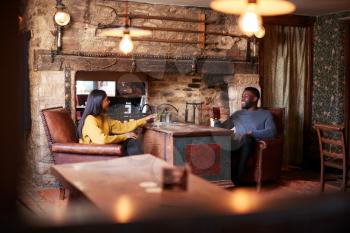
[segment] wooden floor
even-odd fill
[[[320,190],[319,175],[316,171],[305,171],[297,169],[291,169],[283,171],[280,181],[277,183],[272,182],[264,183],[262,190],[258,195],[262,198],[284,198],[304,196],[319,194]],[[41,215],[58,215],[63,214],[67,207],[68,199],[63,200],[59,200],[59,191],[55,188],[39,188],[27,187],[23,191],[18,200],[19,208],[28,214]],[[336,175],[332,175],[327,177],[332,179],[326,183],[325,193],[335,192],[339,192],[340,181]],[[232,188],[228,189],[229,191],[234,192],[242,190],[246,190],[250,192],[256,192],[254,186],[246,186],[248,187]]]

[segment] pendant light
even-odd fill
[[[122,38],[119,44],[119,48],[124,54],[128,54],[131,53],[134,47],[132,40],[133,37],[140,37],[147,36],[151,35],[151,31],[147,30],[139,29],[141,28],[131,27],[129,24],[130,21],[128,9],[128,1],[125,1],[126,5],[125,10],[126,11],[125,18],[124,26],[120,27],[106,27],[102,29],[101,30],[98,34],[100,36],[121,37],[123,37]]]
[[[262,20],[261,16],[273,16],[277,15],[288,14],[294,12],[296,8],[294,4],[285,0],[214,0],[210,3],[210,7],[214,10],[229,14],[235,14],[240,15],[239,22],[239,26],[243,33],[249,36],[254,35],[259,38],[263,37],[265,33],[265,30],[262,25]]]

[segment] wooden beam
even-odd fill
[[[64,54],[58,54],[53,58],[49,50],[35,50],[34,57],[34,70],[37,71],[51,70],[53,71],[62,70],[67,66],[71,67],[71,70],[82,71],[102,71],[125,72],[161,73],[180,73],[182,74],[191,73],[193,61],[191,57],[175,58],[177,57],[135,57],[127,57],[116,54],[108,54],[108,56],[104,56],[103,54],[82,54],[78,53]],[[257,73],[257,64],[244,61],[244,57],[239,60],[233,60],[222,58],[199,57],[196,61],[197,69],[197,73],[202,74],[212,74],[231,75],[235,73]],[[133,68],[133,61],[137,65]]]

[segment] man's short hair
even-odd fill
[[[260,97],[260,93],[258,89],[254,87],[247,87],[243,90],[246,91],[248,91],[252,93],[253,95],[257,97],[258,101]]]

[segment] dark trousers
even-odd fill
[[[249,135],[244,135],[241,140],[242,140],[241,145],[239,148],[231,153],[231,177],[233,181],[236,186],[242,185],[243,180],[242,180],[245,169],[245,166],[247,161],[253,154],[255,150],[256,143],[256,139],[253,136]]]
[[[122,143],[124,152],[126,156],[133,155],[143,154],[143,152],[141,148],[139,140],[129,138],[124,142]]]

